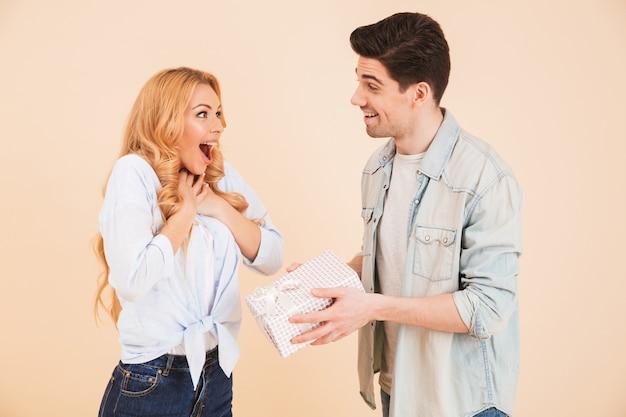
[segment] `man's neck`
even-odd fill
[[[440,107],[436,107],[420,114],[412,134],[402,137],[394,138],[395,145],[398,153],[402,154],[411,155],[422,153],[427,150],[438,131],[444,118],[443,111]]]

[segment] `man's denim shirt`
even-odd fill
[[[519,370],[519,329],[517,287],[518,275],[518,258],[521,253],[521,191],[510,168],[489,145],[463,130],[449,112],[445,112],[443,123],[425,155],[420,169],[416,174],[418,190],[408,211],[407,259],[402,284],[402,295],[406,297],[424,297],[451,292],[461,318],[469,329],[467,334],[434,331],[414,326],[401,325],[399,330],[392,392],[391,417],[449,417],[470,416],[493,406],[510,415],[513,408]],[[395,147],[392,139],[371,156],[364,169],[362,180],[362,214],[364,225],[362,282],[368,292],[378,292],[375,261],[377,230],[391,176]],[[359,331],[359,376],[362,396],[371,407],[375,408],[373,378],[380,368],[382,328],[372,321]]]

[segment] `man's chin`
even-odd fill
[[[390,136],[383,132],[379,131],[380,130],[374,129],[366,128],[366,133],[372,138],[387,138]]]

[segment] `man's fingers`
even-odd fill
[[[314,323],[323,322],[325,319],[324,310],[320,311],[305,314],[300,314],[289,317],[289,322],[294,323]]]
[[[298,268],[298,267],[303,264],[299,263],[291,263],[286,269],[287,272],[291,272]]]
[[[293,338],[291,341],[293,344],[304,343],[312,340],[315,341],[311,344],[316,344],[317,340],[324,339],[328,331],[328,327],[326,324],[322,324],[315,328]]]
[[[344,290],[340,287],[336,287],[334,288],[314,288],[311,290],[311,294],[319,298],[337,298],[344,294]]]

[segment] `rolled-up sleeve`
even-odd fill
[[[243,261],[245,265],[259,273],[266,275],[270,275],[276,273],[282,267],[284,259],[284,246],[282,234],[278,230],[274,228],[268,215],[266,215],[264,225],[260,225],[261,237],[261,243],[256,257],[253,262],[244,257]]]
[[[482,194],[477,196],[475,207],[470,209],[469,220],[463,232],[460,267],[461,289],[453,294],[454,300],[461,317],[473,337],[480,338],[487,338],[503,329],[511,316],[517,308],[517,296],[519,265],[518,259],[522,251],[521,238],[521,191],[513,175],[504,174]]]

